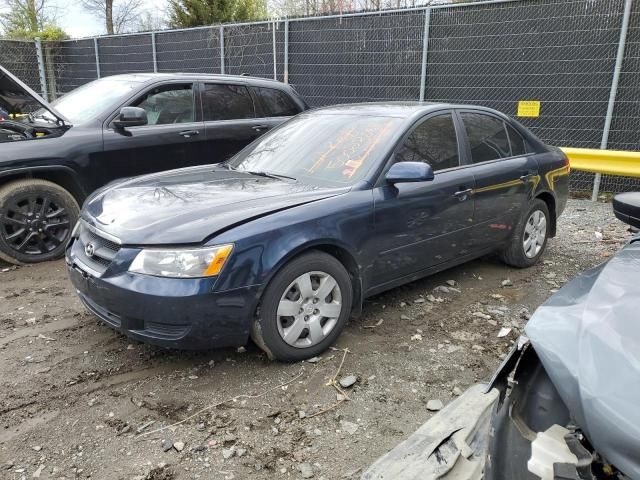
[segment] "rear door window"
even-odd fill
[[[474,164],[503,158],[507,158],[511,156],[511,149],[504,121],[496,117],[479,113],[463,112],[460,114],[464,125],[471,152],[471,159]]]
[[[293,116],[300,113],[300,109],[290,96],[280,90],[270,88],[256,87],[252,88],[261,101],[265,112],[265,116],[271,117],[286,116]]]
[[[452,114],[448,113],[426,119],[413,130],[396,152],[394,161],[414,161],[427,163],[436,171],[459,166],[458,142]]]
[[[241,85],[219,84],[204,84],[203,94],[202,98],[204,121],[230,120],[255,118],[255,112],[253,100],[246,86]]]

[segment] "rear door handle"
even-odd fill
[[[454,193],[453,196],[458,198],[461,201],[466,200],[467,197],[473,193],[473,189],[469,188],[467,189],[461,190]]]
[[[254,130],[260,132],[258,131],[264,130],[269,128],[269,126],[267,125],[255,125],[251,127]]]
[[[197,130],[187,130],[179,132],[179,136],[180,135],[186,138],[190,138],[190,137],[199,135],[199,131]]]
[[[520,176],[520,179],[522,182],[527,183],[531,178],[535,177],[535,174],[531,173]]]

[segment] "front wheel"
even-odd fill
[[[353,298],[352,285],[348,272],[336,258],[323,252],[313,251],[302,255],[294,259],[279,272],[275,276],[266,288],[257,317],[252,327],[252,338],[256,344],[266,352],[271,359],[294,362],[313,357],[328,348],[336,339],[343,329],[350,315]]]
[[[516,267],[523,268],[529,267],[535,264],[542,255],[545,249],[549,235],[550,215],[547,205],[543,200],[535,199],[515,229],[509,242],[501,253],[502,260],[509,265]]]
[[[61,257],[79,214],[79,207],[72,195],[60,186],[48,181],[37,179],[26,179],[15,181],[0,187],[0,259],[16,264],[41,262]]]

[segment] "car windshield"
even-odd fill
[[[82,123],[89,120],[126,96],[140,84],[130,79],[116,78],[107,78],[97,80],[76,89],[50,103],[54,108],[73,123]],[[50,116],[43,108],[35,114]]]
[[[227,164],[231,169],[293,178],[309,184],[325,186],[351,185],[363,179],[373,166],[379,162],[381,153],[388,147],[388,141],[396,126],[402,122],[401,118],[349,115],[317,114],[301,115],[287,122],[276,130],[262,137],[230,160]]]

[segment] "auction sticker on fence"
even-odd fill
[[[532,100],[522,100],[518,102],[517,117],[523,117],[536,118],[540,116],[541,101]]]

